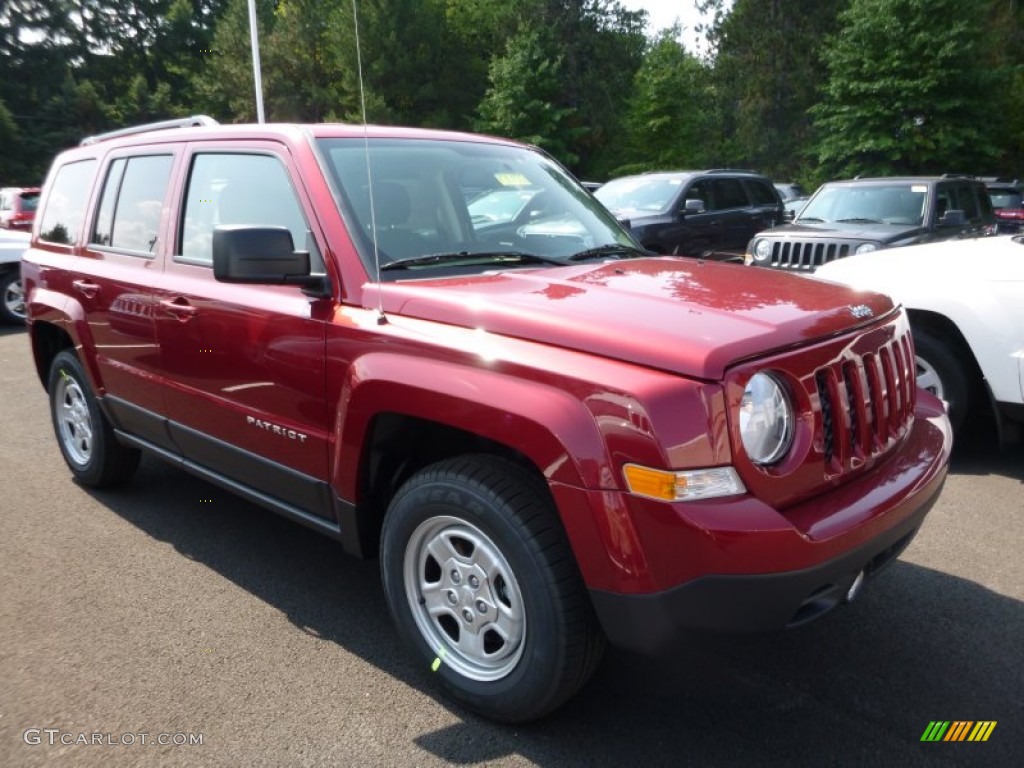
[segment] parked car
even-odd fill
[[[1014,181],[996,181],[985,184],[992,202],[996,218],[999,234],[1015,234],[1024,230],[1024,194],[1018,184]]]
[[[25,303],[20,274],[21,256],[29,246],[30,238],[29,233],[13,230],[1,230],[0,235],[0,322],[11,324],[22,324],[25,319]]]
[[[637,240],[647,249],[657,253],[690,256],[704,256],[721,260],[742,260],[743,251],[752,236],[764,229],[782,223],[784,206],[768,178],[753,172],[727,169],[722,170],[662,172],[623,177],[609,181],[594,192],[595,197],[628,226]]]
[[[29,188],[10,187],[0,189],[0,228],[26,231],[30,230],[35,213],[40,191],[39,188]]]
[[[973,177],[946,175],[939,177],[862,178],[827,183],[820,187],[792,222],[760,233],[749,242],[745,262],[752,265],[800,271],[812,271],[823,264],[852,255],[883,249],[948,239],[996,234],[996,218],[984,183]]]
[[[1024,418],[1024,236],[1002,237],[948,241],[859,256],[823,265],[813,276],[864,289],[888,293],[908,310],[914,340],[918,385],[948,402],[952,425],[959,429],[967,420],[976,395],[984,395],[1004,435],[1017,431]]]
[[[687,629],[755,631],[801,626],[852,600],[913,539],[944,484],[952,437],[941,401],[914,386],[907,315],[888,298],[769,270],[645,254],[609,212],[544,152],[509,141],[453,132],[339,124],[218,126],[206,117],[98,136],[54,159],[23,271],[31,346],[63,459],[80,485],[99,488],[129,481],[143,450],[336,539],[352,554],[380,557],[384,598],[419,667],[466,707],[495,719],[517,721],[541,717],[573,695],[593,673],[605,642],[650,654],[671,651]],[[505,188],[536,188],[547,199],[529,221],[472,220],[468,200]]]
[[[777,182],[773,185],[784,203],[795,200],[808,197],[807,193],[803,186],[797,183],[783,183]]]

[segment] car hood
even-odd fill
[[[590,353],[708,380],[721,380],[727,367],[737,361],[829,337],[873,320],[893,310],[891,299],[879,294],[857,294],[841,286],[775,271],[689,259],[664,257],[545,269],[518,269],[463,277],[383,283],[365,293],[369,307],[379,304],[386,313],[470,328]]]
[[[31,237],[29,233],[12,230],[0,230],[0,263],[12,263],[20,260],[22,255],[30,247]]]
[[[855,240],[867,240],[888,243],[914,237],[927,231],[924,227],[916,225],[896,224],[836,223],[806,223],[795,222],[760,232],[757,237],[794,237],[802,240],[820,238],[833,240],[840,238]]]
[[[818,268],[813,276],[861,287],[871,288],[895,295],[946,295],[951,299],[978,283],[1024,283],[1024,241],[1017,235],[943,241],[858,255],[830,262]],[[920,279],[927,274],[928,280]]]

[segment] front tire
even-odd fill
[[[382,529],[381,566],[386,599],[400,633],[452,697],[479,714],[498,721],[521,722],[536,719],[554,710],[579,690],[597,668],[604,642],[558,517],[542,479],[516,464],[497,457],[478,455],[446,460],[423,469],[406,482],[392,500]]]
[[[968,373],[971,362],[964,354],[958,354],[958,349],[923,330],[913,330],[917,385],[947,402],[950,422],[955,433],[962,426],[969,410],[972,396],[971,378]]]
[[[50,369],[48,384],[52,422],[62,455],[75,477],[84,485],[96,488],[118,485],[128,481],[136,470],[140,457],[139,451],[119,443],[110,424],[102,412],[76,355],[67,349],[55,357]]]

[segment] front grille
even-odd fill
[[[815,380],[820,411],[820,447],[828,474],[835,475],[860,466],[868,458],[885,451],[890,444],[904,435],[912,418],[916,394],[915,367],[909,333],[905,333],[872,352],[857,356],[853,353],[816,371]]]
[[[771,242],[772,251],[769,261],[763,265],[782,269],[803,270],[812,270],[828,262],[849,256],[851,252],[851,243],[844,241],[830,241],[817,239],[805,241],[787,239]]]

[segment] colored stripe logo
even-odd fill
[[[960,742],[964,741],[981,742],[988,740],[998,721],[930,721],[920,740],[924,742],[935,742],[939,741]]]

